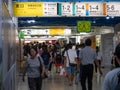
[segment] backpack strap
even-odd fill
[[[38,58],[40,65],[40,75],[42,72],[42,63],[40,57],[38,57]]]

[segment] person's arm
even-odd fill
[[[66,68],[66,63],[67,61],[65,56],[63,57],[64,59],[64,66],[62,67]]]
[[[27,71],[27,68],[25,66],[23,69],[23,74],[22,79],[24,83],[25,80],[25,75]]]
[[[77,65],[77,70],[80,71],[80,61],[76,56],[75,60]]]
[[[63,57],[64,61],[64,66],[62,67],[66,68],[67,59],[66,56],[66,50]]]
[[[101,75],[103,74],[101,69],[101,65],[100,65],[98,60],[95,60],[95,62],[98,68]]]
[[[41,75],[44,76],[45,70],[45,68],[43,60],[41,56],[39,56],[40,58],[41,63],[42,67],[42,71]]]
[[[28,66],[29,66],[28,61],[26,61],[23,68],[23,73],[22,80],[25,81],[25,78],[24,78],[26,74]]]

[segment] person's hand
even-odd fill
[[[99,72],[102,77],[103,73],[101,69],[99,69]]]

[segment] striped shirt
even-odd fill
[[[28,58],[26,62],[25,61],[25,66],[27,69],[27,73],[28,77],[35,78],[40,77],[40,62],[38,58],[38,57],[37,55],[34,59]],[[43,61],[41,57],[39,55],[41,62],[42,64],[43,62]]]

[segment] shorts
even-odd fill
[[[76,70],[76,67],[66,67],[66,70],[67,74],[74,74]]]

